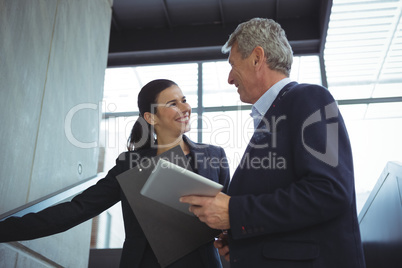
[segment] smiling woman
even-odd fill
[[[190,121],[191,108],[181,90],[177,85],[172,85],[160,93],[157,99],[155,114],[149,113],[145,113],[144,116],[145,120],[153,126],[159,143],[160,144],[159,149],[163,147],[170,146],[170,144],[175,144],[180,141],[177,139],[184,133],[190,130],[189,119]],[[163,131],[163,135],[159,135],[157,134]]]
[[[155,146],[157,141],[158,154],[159,154],[179,144],[187,155],[190,152],[188,146],[183,142],[182,135],[190,130],[190,120],[191,108],[181,90],[177,84],[170,80],[162,79],[152,81],[145,85],[139,94],[138,104],[140,115],[133,127],[128,143],[128,150],[132,151],[137,150],[151,148]]]
[[[194,143],[183,134],[190,130],[189,122],[191,109],[178,85],[173,80],[159,79],[150,82],[143,87],[138,96],[138,106],[140,115],[133,127],[128,143],[128,152],[122,153],[116,161],[115,166],[109,170],[105,178],[99,180],[97,184],[87,189],[75,197],[71,201],[62,203],[39,212],[28,214],[22,217],[10,217],[0,223],[0,242],[4,242],[33,239],[62,232],[96,216],[120,201],[124,222],[125,238],[119,267],[137,267],[142,268],[161,267],[135,214],[127,200],[116,177],[128,170],[137,166],[144,160],[154,157],[174,147],[179,146],[185,154],[192,170],[200,175],[223,185],[223,191],[226,191],[229,180],[229,171],[224,150],[220,147],[211,145]],[[163,266],[171,268],[177,267],[216,268],[222,267],[220,259],[212,240],[201,245],[182,257],[173,257]],[[221,165],[215,165],[207,159],[217,159]],[[162,221],[153,222],[157,225],[170,225]],[[198,228],[193,228],[192,233],[199,232]],[[198,165],[202,162],[206,165]]]

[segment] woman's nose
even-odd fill
[[[181,103],[179,107],[178,107],[181,113],[184,114],[191,111],[191,106],[187,103]]]

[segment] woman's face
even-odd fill
[[[190,130],[190,126],[189,121],[190,119],[191,109],[190,105],[186,102],[186,98],[179,87],[174,85],[159,93],[157,100],[157,104],[156,111],[154,118],[154,127],[157,135],[171,135],[176,137]]]

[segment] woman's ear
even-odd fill
[[[155,115],[149,112],[145,112],[143,116],[146,121],[151,125],[155,125],[156,120]]]

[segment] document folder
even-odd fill
[[[169,265],[203,245],[213,240],[220,232],[219,230],[211,229],[204,223],[200,222],[198,218],[189,215],[144,196],[140,192],[159,159],[162,158],[188,169],[186,157],[180,147],[180,145],[160,155],[150,159],[149,163],[145,164],[140,167],[135,167],[117,176],[117,179],[147,239],[161,266],[165,267]]]

